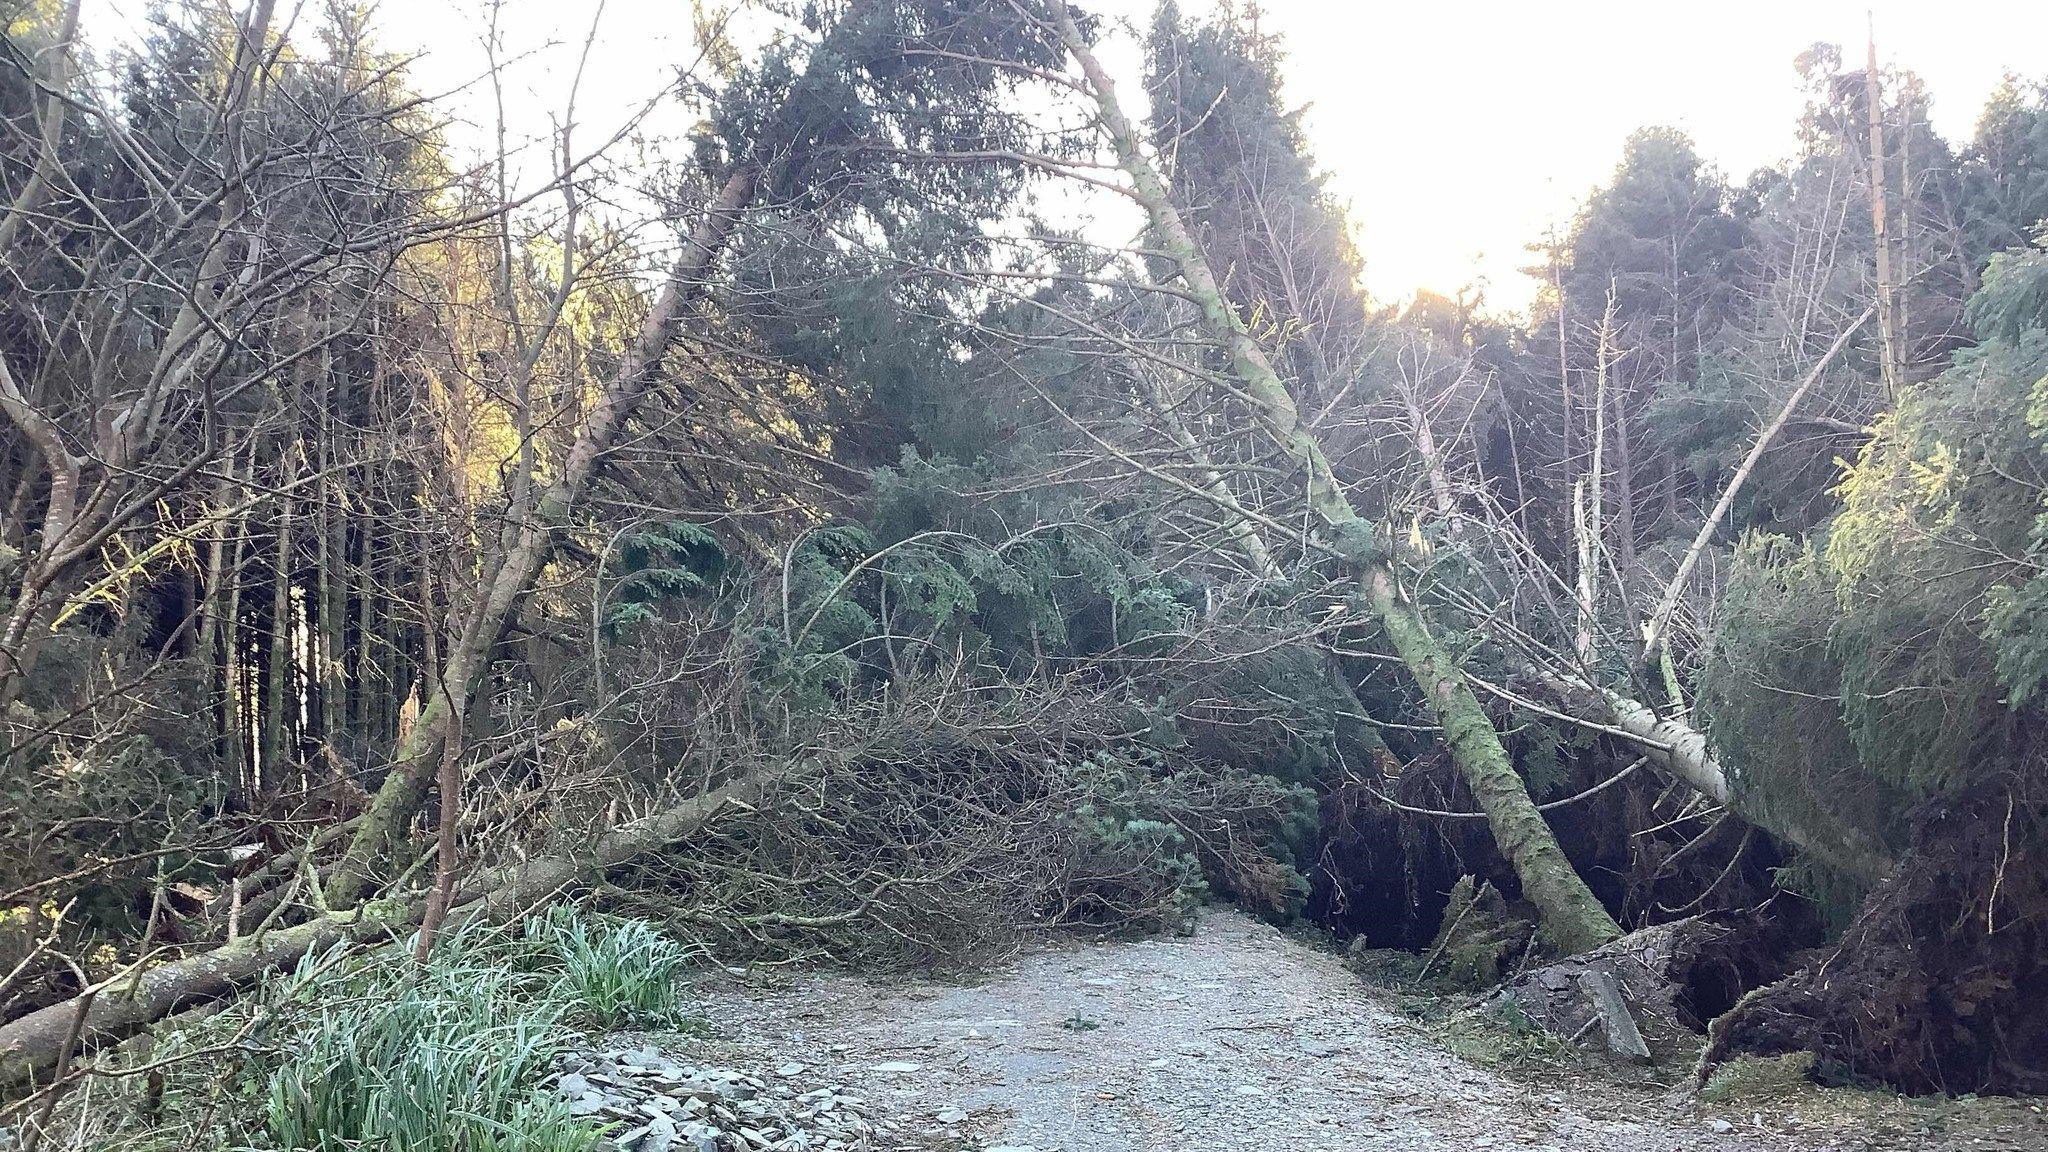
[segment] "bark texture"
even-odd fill
[[[32,1012],[0,1026],[0,1086],[15,1085],[55,1067],[76,1025],[79,1043],[89,1048],[116,1041],[162,1019],[186,1005],[227,994],[314,951],[347,941],[399,935],[417,923],[426,906],[421,900],[370,902],[356,909],[242,939],[203,953],[118,978],[85,994]],[[481,874],[456,895],[446,925],[514,917],[553,895],[644,852],[672,844],[733,806],[758,801],[769,776],[757,771],[598,837],[586,853],[543,856]]]
[[[625,358],[580,428],[563,469],[538,500],[532,516],[519,525],[507,554],[489,576],[481,597],[452,626],[453,635],[430,700],[396,754],[395,766],[379,788],[329,887],[328,901],[337,908],[354,905],[374,889],[381,864],[388,860],[424,797],[454,710],[450,694],[470,695],[489,663],[490,653],[531,590],[553,551],[554,536],[586,491],[604,457],[657,377],[661,360],[675,340],[682,315],[703,295],[711,270],[760,186],[761,169],[749,162],[733,171],[699,220]]]
[[[1429,631],[1419,608],[1398,590],[1390,559],[1346,497],[1313,433],[1302,425],[1293,398],[1222,292],[1217,279],[1172,202],[1165,182],[1146,154],[1141,138],[1117,101],[1114,86],[1063,2],[1052,0],[1052,19],[1065,47],[1081,69],[1116,154],[1167,255],[1176,261],[1186,288],[1202,309],[1205,329],[1229,358],[1231,370],[1244,395],[1256,405],[1262,425],[1305,473],[1309,508],[1326,528],[1332,548],[1359,572],[1371,603],[1442,727],[1458,768],[1486,814],[1500,848],[1512,864],[1528,899],[1538,908],[1544,937],[1556,948],[1572,954],[1620,936],[1620,928],[1574,870],[1529,795],[1498,736],[1453,659]]]

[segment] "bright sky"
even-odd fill
[[[1690,131],[1705,156],[1736,178],[1788,152],[1801,102],[1792,58],[1815,41],[1834,41],[1851,61],[1861,58],[1866,10],[1873,10],[1882,59],[1917,71],[1930,89],[1936,126],[1953,140],[1968,135],[1984,99],[2006,72],[2048,77],[2048,2],[2038,0],[1726,0],[1714,5],[1565,0],[1265,0],[1267,25],[1289,45],[1287,97],[1311,105],[1307,131],[1336,192],[1350,203],[1367,265],[1367,286],[1382,300],[1401,299],[1424,287],[1447,293],[1481,280],[1494,308],[1523,307],[1536,287],[1518,272],[1526,244],[1539,239],[1611,172],[1626,134],[1644,124],[1673,124]],[[687,0],[607,0],[581,102],[584,140],[596,140],[694,55]],[[598,0],[505,0],[508,48],[525,56],[510,85],[514,137],[545,137],[550,113],[559,109]],[[423,53],[415,72],[428,90],[460,84],[480,74],[483,0],[378,0],[386,47]],[[1098,0],[1096,10],[1131,17],[1141,33],[1155,0]],[[115,24],[140,12],[145,0],[88,0]],[[476,89],[456,110],[476,124],[490,123],[488,92]],[[1126,40],[1103,53],[1113,67],[1135,68],[1136,53]],[[1185,11],[1200,12],[1211,0],[1182,0]],[[1134,77],[1123,88],[1127,102],[1140,99]]]
[[[1422,286],[1445,292],[1482,276],[1494,307],[1525,306],[1536,285],[1519,274],[1526,243],[1539,239],[1610,175],[1627,134],[1643,124],[1671,124],[1689,131],[1704,156],[1736,179],[1790,152],[1802,100],[1792,60],[1817,40],[1840,44],[1852,66],[1863,57],[1867,11],[1874,15],[1881,62],[1911,69],[1927,84],[1935,126],[1952,141],[1968,136],[1985,99],[2006,72],[2048,77],[2048,3],[2041,0],[1727,0],[1714,4],[1579,2],[1343,2],[1339,0],[1272,0],[1267,20],[1290,48],[1289,98],[1310,104],[1309,135],[1339,194],[1351,202],[1372,292],[1384,298],[1402,298]]]

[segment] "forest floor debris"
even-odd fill
[[[612,1048],[661,1044],[690,1068],[747,1068],[753,1084],[799,1087],[814,1081],[862,1102],[860,1118],[873,1125],[870,1148],[938,1152],[1154,1152],[1222,1148],[1259,1152],[1359,1149],[1517,1148],[1558,1152],[1671,1152],[1676,1149],[1872,1152],[1897,1149],[2037,1149],[2048,1146],[2048,1119],[2032,1100],[1914,1101],[1887,1094],[1780,1084],[1769,1093],[1690,1093],[1681,1066],[1618,1074],[1567,1051],[1534,1065],[1493,1067],[1453,1052],[1439,1031],[1403,1015],[1331,954],[1237,913],[1212,910],[1191,937],[1044,945],[981,983],[958,984],[919,979],[884,982],[815,972],[704,973],[689,996],[712,1035],[611,1037]]]

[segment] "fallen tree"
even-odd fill
[[[315,951],[346,941],[396,937],[415,926],[427,908],[425,898],[369,902],[355,909],[321,916],[294,926],[256,934],[206,952],[116,976],[61,1002],[43,1007],[0,1026],[0,1086],[12,1086],[54,1069],[78,1053],[128,1036],[186,1006],[228,994]],[[565,889],[588,880],[640,854],[676,842],[730,810],[755,802],[773,776],[762,768],[596,837],[586,852],[545,855],[481,873],[462,887],[449,914],[451,926],[476,920],[505,920]]]
[[[1591,714],[1634,740],[1667,778],[1726,808],[1747,822],[1824,861],[1829,867],[1867,883],[1875,884],[1891,871],[1895,863],[1883,848],[1845,823],[1833,822],[1826,828],[1776,813],[1757,803],[1717,759],[1705,733],[1677,716],[1664,716],[1648,705],[1613,691],[1564,674],[1541,672],[1537,675],[1552,689],[1578,706],[1573,710]]]
[[[447,931],[478,920],[509,922],[561,892],[583,893],[611,910],[665,924],[673,935],[718,956],[821,957],[884,968],[973,965],[1002,954],[1036,929],[1067,924],[1130,931],[1181,927],[1204,892],[1223,893],[1283,914],[1296,879],[1283,845],[1312,802],[1303,790],[1194,753],[1165,761],[1132,741],[1130,711],[1120,694],[1058,677],[1010,683],[964,663],[906,676],[892,697],[858,700],[800,727],[762,732],[781,719],[783,697],[761,685],[742,645],[678,621],[671,631],[711,647],[725,673],[718,684],[648,684],[649,702],[690,718],[705,739],[667,770],[669,779],[726,781],[707,792],[676,786],[666,807],[612,827],[626,794],[614,772],[595,790],[564,780],[545,805],[550,831],[523,861],[482,872],[454,893]],[[389,944],[420,923],[428,905],[419,894],[395,894],[138,971],[130,969],[0,1027],[0,1083],[12,1084],[62,1066],[81,1047],[101,1047],[195,1003],[227,996],[312,952],[349,943]],[[640,670],[672,664],[680,649],[648,633]],[[533,842],[514,836],[500,860]],[[573,754],[556,767],[574,772]]]
[[[1227,358],[1230,376],[1267,433],[1304,476],[1308,509],[1325,531],[1328,550],[1354,569],[1366,603],[1380,622],[1440,726],[1455,763],[1487,818],[1502,854],[1511,862],[1527,898],[1540,910],[1540,931],[1552,945],[1567,954],[1591,948],[1621,935],[1620,928],[1571,865],[1518,774],[1498,734],[1449,650],[1434,636],[1419,605],[1399,584],[1391,553],[1351,503],[1311,429],[1304,424],[1287,386],[1228,298],[1177,209],[1138,132],[1121,107],[1113,83],[1065,2],[1050,0],[1049,21],[1084,76],[1081,87],[1092,100],[1100,124],[1131,187],[1129,194],[1145,211],[1165,253],[1175,262],[1181,283],[1199,308],[1205,334]],[[1226,515],[1243,511],[1227,504]]]
[[[391,855],[428,789],[451,720],[462,708],[455,698],[470,695],[489,662],[489,654],[526,599],[552,552],[555,534],[564,526],[608,451],[660,373],[661,360],[677,338],[682,317],[704,290],[711,268],[761,183],[762,172],[755,162],[736,165],[694,227],[664,287],[642,322],[635,342],[579,428],[563,469],[543,493],[529,515],[514,511],[519,525],[508,548],[492,565],[481,595],[449,622],[449,650],[434,679],[435,691],[397,752],[393,766],[367,808],[329,885],[328,901],[342,907],[355,904],[376,888],[378,864]]]
[[[1821,1076],[1841,1080],[1877,1080],[1911,1093],[2041,1093],[2048,1087],[2048,895],[2048,860],[2040,849],[2048,830],[2048,805],[2029,795],[2024,780],[1990,780],[1969,794],[1932,800],[1914,813],[1914,843],[1906,862],[1865,901],[1839,944],[1786,978],[1753,991],[1714,1023],[1696,1074],[1701,1083],[1731,1054],[1812,1051]]]
[[[841,10],[796,71],[774,84],[771,107],[738,110],[750,136],[734,144],[643,321],[578,424],[559,469],[543,488],[532,475],[514,488],[503,538],[479,566],[481,591],[468,605],[451,608],[444,625],[446,652],[430,678],[431,691],[408,738],[403,741],[329,885],[329,903],[351,905],[374,893],[426,793],[460,700],[476,692],[491,663],[491,654],[525,605],[572,517],[647,397],[666,379],[663,363],[718,280],[718,267],[742,226],[759,205],[780,210],[844,195],[869,138],[890,134],[873,121],[897,98],[914,105],[913,91],[943,75],[967,78],[977,88],[952,87],[947,93],[965,108],[1000,99],[991,75],[973,63],[986,40],[1002,40],[1016,25],[1006,4],[897,5],[857,0]],[[890,99],[877,99],[877,86],[887,86]],[[960,112],[957,119],[974,124],[973,112]]]

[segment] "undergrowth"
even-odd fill
[[[1801,1052],[1768,1057],[1744,1055],[1726,1062],[1717,1068],[1700,1090],[1700,1099],[1712,1104],[1746,1105],[1774,1103],[1812,1090],[1811,1074],[1815,1060],[1811,1053]]]
[[[1447,1012],[1430,1026],[1445,1048],[1458,1056],[1486,1066],[1530,1071],[1578,1063],[1581,1056],[1571,1045],[1531,1023],[1512,1000],[1498,996],[1479,1008]]]
[[[1474,1005],[1469,994],[1439,975],[1432,976],[1427,959],[1404,951],[1353,947],[1346,952],[1346,963],[1364,983],[1382,992],[1395,1010],[1436,1039],[1444,1048],[1475,1063],[1512,1072],[1552,1071],[1565,1065],[1578,1066],[1583,1060],[1574,1046],[1548,1033],[1529,1020],[1512,1000],[1498,996]]]
[[[202,1149],[325,1152],[364,1149],[425,1152],[589,1152],[604,1131],[538,1085],[555,1054],[579,1035],[626,1027],[680,1028],[687,1025],[676,979],[690,953],[644,922],[597,915],[564,905],[529,918],[515,929],[467,928],[442,937],[426,965],[415,964],[404,941],[365,954],[336,950],[311,956],[219,1015],[162,1034],[132,1065],[158,1071],[87,1084],[60,1109],[44,1146],[147,1152]]]

